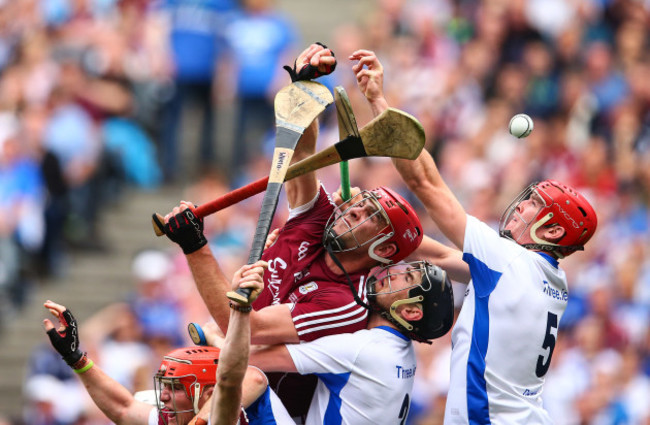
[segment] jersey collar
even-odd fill
[[[409,338],[397,330],[393,328],[388,326],[383,325],[381,326],[377,326],[378,329],[382,329],[399,337],[403,339],[404,340],[408,341],[411,339]]]
[[[547,253],[541,252],[537,252],[537,253],[549,262],[554,268],[558,268],[559,266],[558,260],[554,258]]]

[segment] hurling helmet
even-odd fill
[[[373,190],[361,192],[356,196],[338,206],[333,212],[328,221],[323,237],[323,244],[330,247],[333,252],[341,252],[350,251],[362,246],[368,245],[368,252],[370,257],[384,264],[400,261],[412,253],[420,244],[423,238],[422,226],[412,206],[399,194],[385,187],[380,187]],[[353,231],[368,220],[374,220],[384,226],[370,237],[364,240],[359,240]],[[364,221],[355,225],[350,225],[346,217],[353,208],[369,208],[368,214]],[[387,258],[379,257],[374,251],[376,247],[385,242],[393,242],[397,249],[393,255]],[[339,223],[344,223],[345,231],[338,233],[333,229]],[[346,243],[344,238],[348,233],[355,243]]]
[[[215,385],[218,361],[221,350],[215,347],[200,346],[202,347],[185,347],[174,350],[164,356],[158,371],[154,377],[154,385],[158,401],[164,387],[169,386],[173,388],[183,387],[186,395],[192,402],[193,410],[195,414],[199,411],[198,402],[206,386]],[[176,413],[182,413],[187,411],[179,411],[174,408]]]
[[[367,296],[372,308],[385,318],[395,324],[401,330],[412,339],[422,342],[429,342],[446,334],[452,327],[454,316],[454,303],[452,286],[446,272],[441,268],[426,261],[414,261],[388,265],[374,269],[367,281]],[[407,321],[401,315],[397,313],[397,309],[401,304],[417,303],[421,304],[423,314],[422,318],[416,321]],[[392,303],[389,311],[381,310],[377,303],[377,297],[401,291],[409,291],[405,297]],[[413,284],[405,288],[398,289],[391,287],[391,280],[395,278],[401,274],[407,281],[411,280]],[[389,289],[381,291],[378,287],[378,282],[382,282],[381,287]]]
[[[538,183],[533,183],[521,192],[504,212],[500,220],[499,230],[502,237],[511,238],[517,243],[522,234],[513,235],[511,231],[504,229],[517,212],[517,206],[523,201],[528,199],[535,193],[542,199],[544,204],[526,227],[535,243],[531,244],[521,244],[526,248],[555,253],[560,259],[576,251],[584,249],[584,244],[594,235],[597,225],[597,216],[592,206],[582,195],[572,188],[554,180],[545,180]],[[550,226],[558,224],[564,228],[565,234],[560,240],[554,243],[539,238],[536,234],[536,230],[542,226]]]

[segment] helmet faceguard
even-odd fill
[[[343,252],[352,251],[364,246],[368,246],[368,253],[370,257],[381,263],[386,264],[399,261],[412,253],[421,243],[423,236],[419,219],[411,205],[397,193],[385,187],[381,187],[370,191],[363,191],[353,198],[336,207],[329,219],[323,237],[323,244],[334,252]],[[375,253],[375,248],[385,242],[393,242],[398,250],[388,258],[381,257]],[[356,230],[368,221],[376,223],[378,230],[365,238],[360,239]],[[366,216],[364,220],[355,224],[350,223],[352,211],[358,208],[366,209]]]
[[[198,404],[202,394],[208,386],[216,385],[216,373],[220,350],[214,347],[186,347],[177,349],[164,356],[158,371],[154,376],[154,387],[158,404],[159,417],[166,418],[171,414],[177,415],[184,413],[198,414],[199,408]],[[175,394],[181,387],[191,403],[192,408],[179,410]],[[169,391],[171,395],[171,409],[160,402],[163,391]]]
[[[454,306],[452,286],[446,272],[442,269],[425,261],[399,262],[401,263],[375,268],[367,280],[367,296],[372,309],[391,322],[412,339],[421,342],[429,342],[446,334],[452,327],[454,315]],[[423,314],[421,319],[413,321],[407,321],[396,311],[400,305],[415,303],[420,305]],[[389,312],[378,306],[378,297],[385,295],[398,293],[404,291],[408,291],[406,297],[395,301],[391,304]],[[392,282],[399,276],[412,285],[400,288],[394,288]]]
[[[576,251],[584,249],[584,245],[593,235],[597,226],[597,218],[594,209],[585,198],[575,190],[568,186],[553,180],[546,180],[539,183],[531,184],[518,195],[504,212],[500,220],[499,231],[501,236],[514,240],[525,248],[554,253],[558,258],[562,258]],[[517,210],[520,203],[533,197],[540,201],[540,208],[529,222],[524,220]],[[560,225],[566,233],[558,242],[552,242],[539,238],[536,233],[540,227],[550,227]],[[513,234],[511,230],[506,230],[507,226],[515,216],[526,225],[519,234]],[[520,240],[527,232],[534,243],[521,243]]]

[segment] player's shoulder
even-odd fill
[[[482,261],[488,263],[495,261],[499,263],[508,263],[525,254],[528,250],[518,244],[512,240],[501,236],[495,228],[471,215],[467,215],[467,222],[463,249],[464,253],[470,254]]]
[[[334,210],[335,206],[329,194],[322,185],[312,200],[300,206],[297,206],[289,210],[289,216],[285,227],[299,226],[300,224],[306,225],[323,222],[324,223],[329,217]]]

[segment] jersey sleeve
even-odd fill
[[[154,406],[150,411],[147,424],[150,425],[158,425],[161,418],[159,418],[157,410]]]
[[[356,303],[347,285],[340,284],[340,288],[329,288],[325,290],[321,290],[315,295],[293,305],[291,313],[295,328],[301,341],[311,341],[329,335],[355,332],[366,327],[368,315],[367,310]]]
[[[329,195],[321,184],[321,186],[315,198],[306,204],[289,210],[289,218],[284,226],[290,228],[298,226],[305,226],[309,227],[314,226],[314,232],[322,234],[327,221],[334,209],[334,205]]]
[[[487,295],[492,291],[503,272],[513,260],[526,250],[512,241],[502,237],[493,229],[483,222],[468,214],[463,249],[463,259],[470,267],[470,271],[473,283],[478,295]]]
[[[323,337],[311,342],[299,344],[287,344],[286,346],[290,354],[299,374],[345,373],[351,371],[359,350],[359,339],[355,338],[356,334],[341,334]]]

